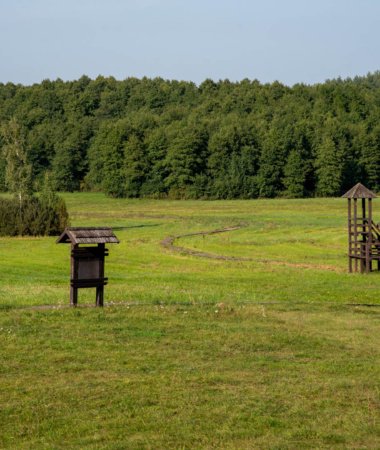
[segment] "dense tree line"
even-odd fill
[[[0,83],[0,123],[5,130],[15,121],[21,129],[34,183],[37,190],[47,172],[58,191],[99,190],[116,197],[231,198],[329,196],[339,195],[359,180],[375,191],[380,189],[380,72],[345,80],[338,79],[310,86],[299,84],[289,87],[277,82],[266,84],[245,79],[240,82],[206,80],[198,86],[192,82],[129,78],[122,81],[100,76],[93,81],[85,75],[76,81],[48,80],[30,86]],[[0,190],[7,190],[7,159],[3,150],[0,154]],[[2,136],[0,148],[6,145]]]

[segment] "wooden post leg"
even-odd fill
[[[72,286],[70,288],[70,305],[76,307],[78,302],[78,289]]]
[[[101,307],[103,307],[104,301],[104,286],[99,286],[97,287],[96,288],[96,306]]]
[[[78,302],[78,288],[73,286],[73,282],[78,279],[78,260],[75,256],[75,254],[78,248],[78,245],[76,245],[72,244],[71,251],[71,269],[70,276],[71,280],[70,291],[70,305],[76,307]]]
[[[349,261],[349,273],[352,273],[352,259],[349,255],[349,259],[348,257]]]
[[[366,273],[369,273],[370,271],[370,249],[369,244],[367,241],[366,248],[365,259],[365,263]]]

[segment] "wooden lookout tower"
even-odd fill
[[[349,272],[356,271],[354,272],[369,273],[372,269],[372,262],[377,260],[377,270],[380,270],[380,231],[379,226],[374,223],[372,217],[372,199],[377,196],[359,182],[341,197],[348,199],[348,246]]]
[[[71,243],[71,268],[70,291],[70,302],[71,306],[76,306],[78,298],[78,289],[96,287],[96,306],[103,306],[104,292],[104,287],[108,282],[108,278],[104,277],[104,262],[105,258],[108,254],[108,250],[104,245],[108,243],[120,243],[111,228],[101,227],[67,227],[56,242],[59,243]],[[82,244],[86,244],[86,246],[79,247]]]

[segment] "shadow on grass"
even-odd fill
[[[8,311],[16,308],[14,307],[16,306],[14,306],[10,304],[0,304],[0,311]]]
[[[156,227],[162,225],[160,224],[142,224],[142,225],[124,226],[120,226],[112,227],[113,230],[116,231],[124,230],[129,229],[139,228],[152,227]]]

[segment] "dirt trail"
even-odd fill
[[[301,263],[294,263],[286,261],[281,261],[265,259],[258,259],[246,257],[240,257],[220,255],[202,251],[195,250],[180,246],[175,245],[175,241],[185,237],[198,236],[203,236],[233,231],[244,228],[244,225],[239,225],[221,229],[217,229],[209,231],[204,231],[173,236],[169,236],[161,241],[161,246],[173,252],[199,257],[217,260],[232,261],[251,261],[253,262],[271,265],[292,267],[297,268],[324,270],[342,273],[343,271],[335,266],[319,264]]]

